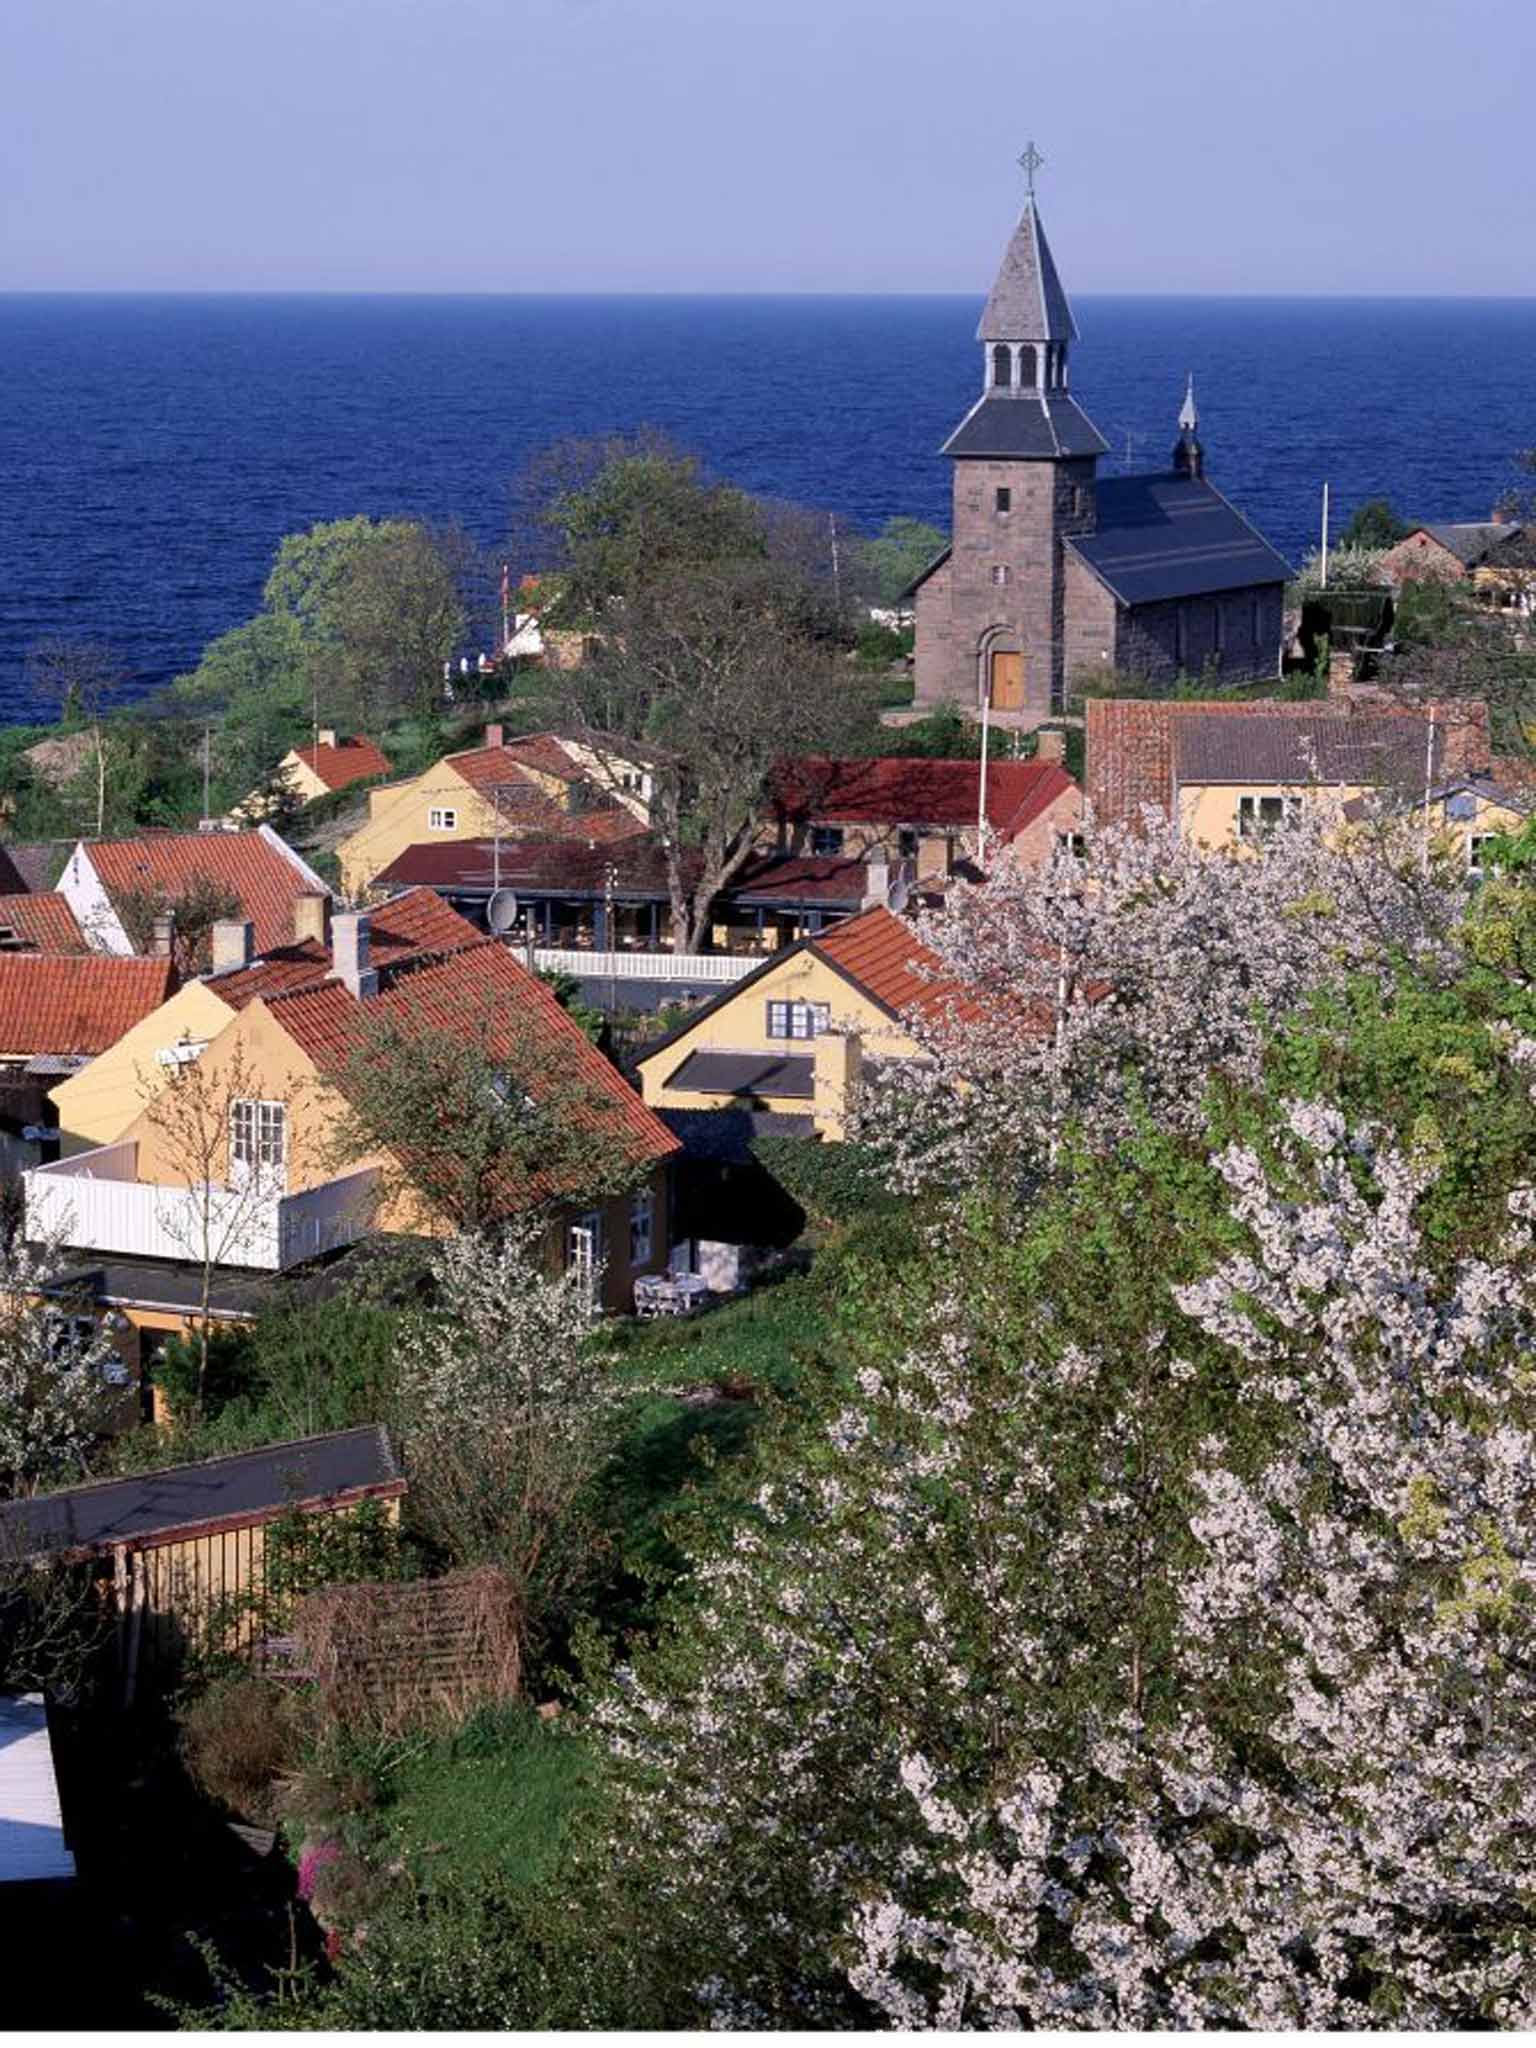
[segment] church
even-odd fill
[[[975,713],[986,703],[1001,722],[1026,730],[1062,711],[1087,679],[1117,671],[1171,684],[1180,674],[1236,682],[1273,677],[1280,668],[1285,562],[1207,479],[1191,378],[1167,470],[1101,479],[1096,471],[1108,444],[1071,394],[1070,357],[1079,333],[1041,223],[1032,185],[1039,157],[1031,146],[1020,160],[1029,180],[1028,197],[981,316],[982,390],[941,451],[953,463],[951,543],[908,588],[915,619],[915,701],[920,708],[950,702]]]

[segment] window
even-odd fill
[[[995,511],[1000,514],[1007,514],[1011,512],[1011,487],[997,487],[995,491]]]
[[[1019,386],[1025,390],[1034,388],[1037,383],[1037,359],[1035,347],[1027,344],[1020,348],[1019,363]]]
[[[1011,572],[1008,564],[996,564],[991,567],[991,581],[994,586],[1001,587],[1008,585],[1011,579]]]
[[[994,385],[1000,387],[1009,387],[1012,381],[1012,367],[1011,352],[1007,344],[998,343],[992,350],[992,380]]]
[[[915,859],[919,854],[920,837],[918,829],[910,827],[901,827],[898,832],[898,856],[903,859]]]
[[[1064,856],[1080,859],[1086,858],[1086,835],[1080,831],[1065,831],[1057,834],[1058,851]]]
[[[605,1259],[602,1212],[595,1210],[583,1214],[568,1226],[566,1256],[567,1271],[574,1276],[579,1290],[588,1307],[595,1311],[599,1304],[601,1276]]]
[[[810,838],[811,854],[818,857],[835,857],[841,855],[844,849],[845,837],[843,827],[820,825],[812,828]]]
[[[1070,506],[1070,515],[1075,519],[1081,518],[1085,513],[1087,506],[1087,498],[1085,488],[1080,484],[1074,484],[1071,489]]]
[[[1239,799],[1238,826],[1240,839],[1251,841],[1256,840],[1283,823],[1295,821],[1300,816],[1302,800],[1299,796],[1263,796],[1245,795]]]
[[[630,1262],[632,1269],[648,1265],[653,1255],[654,1231],[654,1191],[647,1187],[635,1191],[631,1197],[630,1210]]]
[[[830,1008],[828,1004],[784,1001],[770,1001],[767,1005],[767,1036],[771,1039],[810,1040],[830,1026]]]
[[[1491,864],[1488,851],[1497,836],[1495,834],[1470,834],[1467,841],[1468,872],[1475,876],[1480,876],[1489,871]]]
[[[429,809],[428,820],[429,830],[451,831],[457,828],[457,813],[455,808],[434,807]]]
[[[284,1172],[286,1156],[286,1109],[281,1102],[247,1099],[237,1101],[231,1105],[230,1146],[230,1178],[232,1184],[242,1184],[254,1178],[280,1180]]]

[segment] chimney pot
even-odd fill
[[[346,911],[334,915],[331,921],[332,949],[332,978],[340,980],[354,997],[363,999],[376,994],[378,986],[378,972],[371,967],[371,918],[367,911]]]
[[[313,942],[328,950],[330,945],[331,898],[327,895],[308,891],[297,897],[294,904],[294,937],[297,944]]]
[[[323,748],[336,749],[338,742],[337,729],[327,728],[320,728],[317,733],[317,744]]]
[[[484,732],[484,744],[486,748],[501,748],[504,743],[504,727],[502,723],[492,723],[486,725]]]
[[[214,923],[211,938],[211,971],[216,974],[240,969],[249,965],[253,956],[253,926],[250,920],[222,920]]]

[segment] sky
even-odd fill
[[[1081,292],[1536,294],[1536,4],[1488,9],[1483,0],[866,0],[5,0],[0,12],[0,290],[286,290],[466,292],[983,292],[1023,193],[1015,158],[1030,138],[1045,154],[1039,201],[1070,290]]]

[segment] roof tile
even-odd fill
[[[7,1055],[96,1056],[167,999],[175,986],[173,963],[167,958],[130,958],[89,953],[68,956],[38,953],[0,953],[0,1051]]]
[[[289,942],[294,929],[294,905],[300,896],[313,893],[315,884],[275,835],[260,827],[252,831],[153,835],[127,840],[83,842],[84,851],[114,904],[135,890],[151,890],[175,901],[200,875],[227,887],[239,898],[242,914],[253,922],[256,951],[266,953]]]
[[[55,891],[0,895],[0,927],[9,927],[28,949],[49,954],[77,954],[89,950],[75,913],[65,897]]]
[[[482,942],[484,935],[428,888],[413,888],[370,913],[370,959],[380,971],[426,954],[446,953]],[[206,977],[208,985],[232,1008],[239,1009],[258,997],[269,997],[324,983],[332,972],[330,951],[313,939],[280,947],[246,967]]]
[[[362,738],[347,738],[333,746],[319,745],[295,748],[295,755],[334,793],[360,780],[387,775],[391,765],[381,750],[369,740]]]

